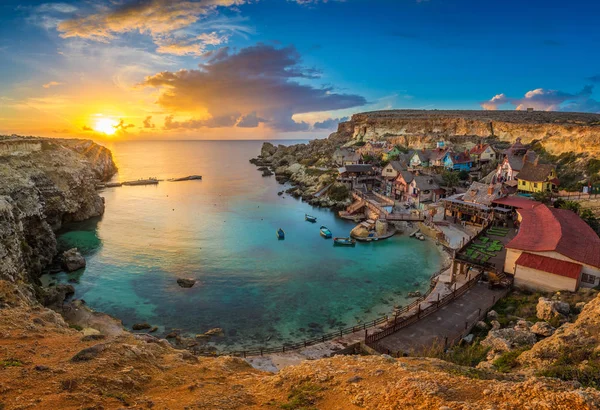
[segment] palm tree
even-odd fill
[[[581,206],[579,202],[573,201],[568,200],[563,202],[559,205],[559,208],[563,209],[570,210],[578,214],[579,214],[581,210]]]

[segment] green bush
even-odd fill
[[[520,365],[517,359],[524,351],[528,350],[528,348],[522,348],[516,350],[507,352],[503,354],[497,359],[493,363],[497,371],[504,373],[508,373]]]
[[[288,403],[282,404],[280,407],[285,410],[312,410],[317,408],[313,406],[319,398],[318,393],[324,389],[314,383],[306,382],[292,389],[288,396]]]
[[[342,184],[335,184],[329,189],[328,194],[329,198],[335,201],[344,201],[349,198],[350,193],[349,189],[344,185]]]

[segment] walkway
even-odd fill
[[[494,305],[496,301],[504,295],[505,291],[501,289],[493,290],[488,289],[488,284],[480,282],[470,289],[462,296],[446,306],[415,323],[404,328],[393,334],[382,339],[377,342],[380,351],[401,352],[408,353],[412,351],[417,351],[433,344],[437,341],[443,342],[446,337],[450,340],[460,337],[465,332],[466,328],[471,328],[477,321],[482,313],[484,313]]]

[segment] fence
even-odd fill
[[[570,200],[583,200],[596,199],[600,197],[600,191],[595,189],[591,193],[575,192],[561,192],[557,194],[553,195],[553,198],[559,199]]]
[[[506,287],[499,296],[494,296],[493,300],[490,306],[485,309],[479,309],[477,317],[471,321],[465,321],[465,328],[460,334],[452,339],[450,339],[446,336],[444,336],[443,341],[444,350],[460,343],[471,331],[476,324],[486,318],[487,314],[499,299],[504,298],[511,289],[511,287]],[[394,357],[400,357],[406,354],[402,351],[392,352],[389,350],[383,349],[376,344],[370,347],[381,353],[385,353]],[[441,345],[442,340],[438,339]]]
[[[430,279],[430,285],[428,291],[423,295],[408,305],[396,310],[394,316],[386,315],[379,318],[350,327],[327,333],[320,336],[294,343],[286,343],[277,347],[260,347],[244,350],[206,354],[210,356],[223,355],[243,357],[262,356],[266,354],[283,353],[304,348],[348,335],[360,331],[366,331],[366,330],[388,322],[392,318],[397,319],[397,317],[412,310],[425,300],[428,295],[432,292],[435,287],[437,274]]]
[[[420,308],[420,301],[416,314],[398,321],[396,317],[393,324],[385,328],[381,331],[370,335],[365,335],[365,343],[371,347],[377,349],[375,342],[384,338],[396,332],[401,329],[410,325],[425,317],[450,303],[453,300],[463,295],[478,282],[482,275],[483,274],[479,274],[468,281],[462,286],[451,293],[433,303],[428,307],[422,310]]]

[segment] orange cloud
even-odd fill
[[[64,83],[53,81],[50,82],[43,85],[43,88],[47,88],[46,89],[50,88],[54,86],[62,85]]]

